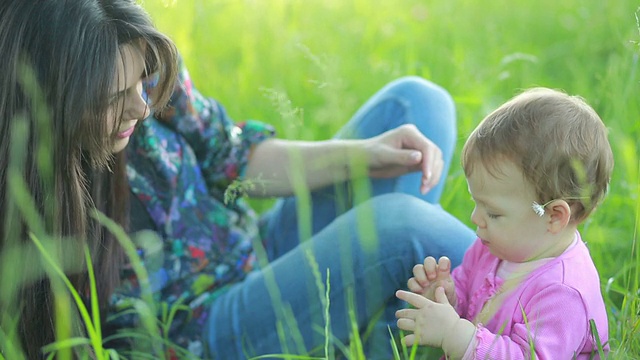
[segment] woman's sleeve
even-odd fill
[[[168,107],[155,115],[157,119],[171,127],[185,139],[194,152],[201,168],[208,187],[223,190],[234,180],[240,177],[244,174],[253,146],[275,135],[273,127],[260,122],[251,120],[240,123],[234,123],[227,115],[223,107],[213,99],[205,97],[194,88],[188,72],[181,59],[180,64],[179,80],[176,85]]]

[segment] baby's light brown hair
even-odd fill
[[[531,88],[514,97],[487,116],[470,135],[464,146],[462,154],[462,165],[467,178],[471,173],[478,162],[494,176],[500,176],[499,163],[507,159],[520,168],[526,180],[534,187],[537,198],[536,202],[542,204],[555,199],[564,199],[571,205],[572,213],[571,220],[578,223],[586,219],[605,197],[614,163],[611,148],[607,138],[607,129],[597,113],[581,97],[568,95],[560,91],[544,88]]]

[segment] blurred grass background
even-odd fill
[[[159,28],[176,41],[190,71],[196,87],[204,94],[219,99],[234,120],[257,119],[273,124],[282,138],[329,139],[370,96],[387,82],[404,75],[419,75],[438,83],[449,91],[456,102],[458,113],[458,146],[442,201],[443,207],[470,225],[471,203],[459,162],[460,150],[468,134],[486,114],[522,89],[534,86],[553,87],[583,97],[595,108],[609,128],[616,164],[608,198],[581,230],[599,270],[609,308],[611,343],[620,356],[640,357],[638,288],[640,260],[635,245],[639,212],[638,143],[640,138],[638,57],[640,37],[637,20],[638,2],[629,0],[491,0],[391,0],[378,2],[359,0],[146,0],[144,4]],[[269,201],[251,200],[259,211],[271,205]]]

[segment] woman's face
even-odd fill
[[[109,129],[115,129],[112,134],[113,139],[112,144],[114,153],[120,152],[126,147],[138,121],[146,118],[149,114],[149,108],[146,101],[142,96],[142,78],[146,77],[145,70],[145,62],[144,57],[145,45],[137,46],[129,44],[121,45],[121,50],[117,62],[117,69],[114,81],[114,87],[111,91],[107,116]]]

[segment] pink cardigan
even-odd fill
[[[583,359],[588,359],[592,351],[597,359],[597,346],[589,324],[590,319],[594,320],[602,344],[608,341],[608,321],[600,286],[599,276],[586,246],[577,233],[578,243],[557,257],[534,270],[510,293],[487,324],[477,324],[475,337],[464,358],[479,359],[529,359],[534,351],[536,359]],[[462,264],[454,270],[452,274],[456,287],[458,302],[456,309],[461,317],[473,321],[487,299],[494,294],[503,280],[495,276],[499,261],[478,239],[466,252]]]

